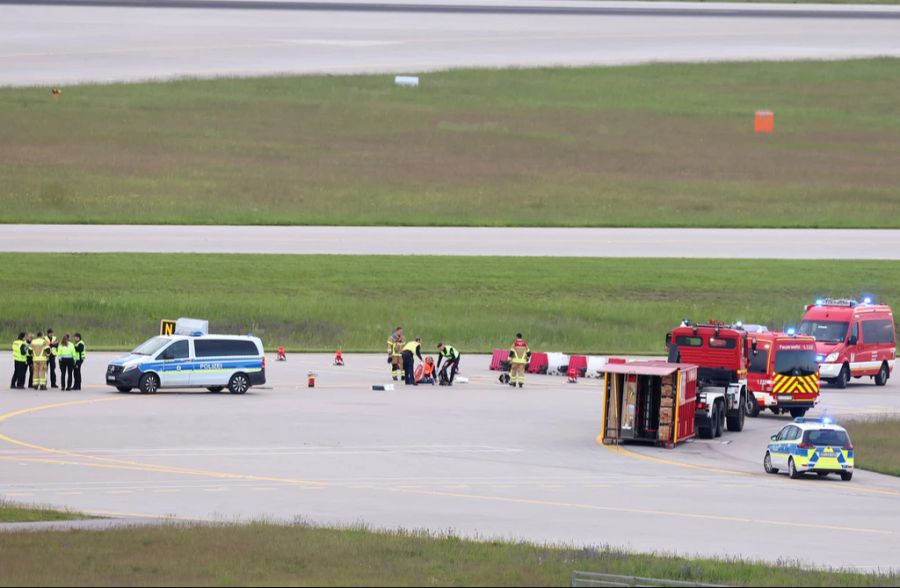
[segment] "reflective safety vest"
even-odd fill
[[[58,342],[58,338],[54,336],[50,336],[52,337],[48,337],[49,348],[49,352],[51,356],[57,355]]]
[[[527,363],[530,350],[527,346],[518,345],[514,345],[510,350],[510,358],[512,362],[518,364],[522,364]]]
[[[419,349],[421,343],[416,341],[410,341],[403,347],[403,351],[408,351],[414,353]]]
[[[85,342],[82,340],[74,344],[75,350],[74,357],[76,361],[83,360],[86,356]]]
[[[38,362],[47,361],[48,348],[47,341],[43,338],[34,338],[31,343],[31,347],[33,355],[33,360]]]
[[[458,351],[453,347],[446,344],[441,352],[442,356],[449,359],[456,359],[460,355]]]
[[[74,344],[70,342],[65,345],[58,345],[58,356],[61,358],[75,359],[74,358],[76,352]]]
[[[402,338],[392,336],[387,340],[388,349],[388,353],[392,355],[400,355],[402,350],[403,343]]]
[[[15,362],[27,362],[27,350],[22,347],[27,347],[24,341],[20,339],[16,339],[12,344],[12,350],[13,358]]]

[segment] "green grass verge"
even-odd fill
[[[896,98],[900,93],[900,58],[827,62],[736,63],[510,70],[464,70],[426,74],[419,89],[393,87],[391,76],[316,76],[75,86],[56,99],[44,88],[0,89],[0,222],[401,225],[899,227],[900,127]],[[753,133],[753,112],[771,108],[777,116],[774,136]]]
[[[0,498],[0,523],[12,523],[79,520],[93,518],[77,512],[55,510],[47,507],[35,506],[25,506],[7,502]]]
[[[0,254],[0,309],[0,330],[12,337],[21,329],[37,330],[52,326],[58,335],[80,331],[91,348],[130,348],[158,330],[160,319],[187,316],[207,318],[216,333],[257,333],[271,350],[282,344],[296,350],[329,351],[341,344],[348,351],[382,351],[391,328],[403,324],[408,336],[423,336],[427,351],[443,338],[466,354],[508,344],[517,330],[524,332],[533,349],[593,352],[664,353],[664,334],[684,318],[734,320],[780,326],[799,322],[805,304],[824,294],[875,293],[879,299],[900,307],[900,261],[811,261],[436,257],[143,254]]]
[[[136,585],[219,586],[252,585],[338,586],[567,586],[572,570],[643,576],[742,586],[877,586],[898,585],[898,576],[803,570],[790,564],[770,565],[733,560],[697,559],[627,553],[611,549],[579,549],[546,547],[520,543],[480,542],[415,533],[376,533],[360,529],[340,530],[255,524],[236,526],[191,527],[152,527],[80,532],[34,532],[0,535],[0,553],[5,565],[0,566],[0,585],[56,585],[127,586]]]
[[[847,428],[855,448],[855,466],[858,468],[896,476],[900,476],[900,418],[894,417],[881,417],[876,419],[866,420],[855,420],[839,423]]]

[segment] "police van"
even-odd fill
[[[265,357],[262,343],[259,338],[247,336],[208,335],[201,333],[190,335],[165,335],[151,338],[126,355],[119,357],[109,364],[106,375],[106,383],[122,392],[138,389],[142,393],[155,393],[162,388],[206,388],[213,392],[219,392],[226,388],[233,394],[245,394],[251,386],[266,384]]]

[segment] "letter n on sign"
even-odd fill
[[[176,321],[172,320],[168,320],[162,319],[160,325],[160,335],[173,335],[175,331]]]

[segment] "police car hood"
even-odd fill
[[[116,358],[111,361],[109,365],[119,366],[123,366],[129,363],[135,362],[147,358],[147,356],[130,353],[123,355]]]

